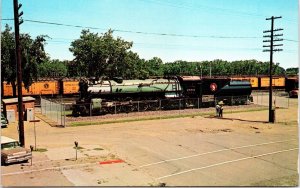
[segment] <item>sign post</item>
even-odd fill
[[[36,128],[35,124],[36,122],[40,122],[40,120],[31,120],[28,122],[33,122],[34,124],[34,131],[35,145],[34,149],[35,147],[35,152],[37,150],[36,145]]]

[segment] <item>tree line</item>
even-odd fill
[[[192,75],[205,76],[256,75],[265,75],[269,74],[269,62],[262,62],[255,59],[251,60],[227,61],[219,59],[211,61],[206,61],[192,62],[180,60],[172,62],[163,62],[158,56],[148,60],[139,57],[139,55],[131,50],[133,42],[126,41],[122,38],[113,36],[113,31],[109,30],[103,34],[94,33],[88,30],[82,30],[80,37],[72,42],[69,49],[73,54],[74,58],[72,61],[51,59],[44,49],[48,36],[44,35],[40,35],[33,39],[29,34],[21,34],[20,37],[22,59],[23,81],[25,87],[27,88],[35,81],[39,78],[50,77],[98,77],[105,76],[109,78],[118,77],[125,79],[143,79],[155,76]],[[5,81],[12,84],[14,95],[16,91],[16,61],[14,33],[10,27],[6,25],[1,37],[1,72],[1,85]],[[272,71],[274,75],[281,75],[298,74],[298,68],[289,68],[286,70],[276,63]]]

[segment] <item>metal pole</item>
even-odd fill
[[[21,55],[20,40],[19,27],[20,23],[19,20],[19,16],[20,16],[18,12],[19,8],[18,0],[14,0],[14,20],[15,32],[16,54],[17,74],[17,81],[18,101],[18,107],[19,135],[20,146],[25,146],[24,127],[23,110],[22,91],[22,74]]]
[[[36,130],[35,121],[34,123],[34,130],[35,144],[35,152],[37,150],[36,143]]]

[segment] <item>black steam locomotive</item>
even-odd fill
[[[80,82],[80,98],[73,107],[73,115],[75,116],[93,114],[97,113],[99,114],[125,112],[137,111],[180,109],[199,107],[207,107],[215,105],[216,100],[221,100],[226,104],[232,105],[237,104],[247,104],[251,98],[251,85],[249,81],[233,81],[229,78],[202,78],[198,76],[175,76],[177,77],[159,78],[140,80],[123,80],[120,78],[115,78],[111,80],[102,78],[98,79],[82,80]]]

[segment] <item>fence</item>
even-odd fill
[[[282,108],[289,108],[290,104],[290,99],[287,93],[283,91],[278,91],[274,90],[272,94],[273,98],[272,96],[273,103],[273,107]],[[253,99],[254,104],[256,104],[264,106],[269,106],[269,92],[265,91],[257,91],[252,93]]]
[[[53,121],[58,125],[65,126],[72,124],[78,120],[78,118],[72,116],[72,109],[77,108],[82,112],[84,112],[83,116],[80,120],[93,124],[96,121],[104,121],[108,119],[127,118],[143,118],[149,115],[164,117],[168,115],[181,115],[199,113],[198,109],[202,111],[211,110],[206,107],[213,107],[217,104],[222,101],[225,106],[235,106],[227,108],[227,113],[235,111],[245,107],[245,104],[252,104],[252,103],[263,106],[269,106],[268,92],[253,92],[252,97],[246,96],[234,96],[218,97],[214,98],[213,96],[209,97],[182,99],[170,99],[139,101],[129,101],[111,102],[103,103],[93,106],[93,104],[88,103],[77,105],[75,104],[75,100],[71,101],[68,99],[47,99],[41,98],[41,113]],[[273,99],[275,104],[274,107],[289,108],[289,97],[283,92],[274,92]],[[95,115],[103,115],[100,117],[95,117]],[[114,114],[120,114],[117,116]]]
[[[66,108],[65,104],[57,101],[52,101],[51,99],[47,99],[41,98],[41,113],[47,117],[49,119],[56,123],[56,125],[64,126],[65,128],[66,124],[66,115],[65,110],[66,112]]]

